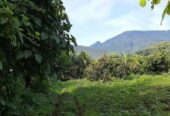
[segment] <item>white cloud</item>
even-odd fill
[[[111,12],[112,14],[112,9],[115,7],[120,6],[120,7],[124,5],[138,4],[138,0],[120,0],[122,1],[114,0],[63,0],[64,4],[66,5],[67,11],[71,20],[81,22],[87,22],[93,20],[99,20],[107,18],[110,14]],[[123,6],[122,9],[123,11]]]
[[[154,10],[152,11],[151,12],[150,5],[149,3],[146,8],[141,8],[138,3],[138,0],[63,0],[65,7],[66,5],[66,10],[73,25],[72,32],[77,38],[78,43],[86,45],[88,45],[98,40],[100,41],[104,41],[107,39],[125,31],[132,30],[165,30],[169,29],[168,25],[170,22],[167,17],[163,22],[163,26],[160,25],[161,18],[162,12],[166,4],[166,1]]]
[[[114,6],[115,2],[111,0],[107,1],[108,0],[98,0],[96,3],[96,0],[87,0],[87,1],[85,4],[83,0],[82,0],[82,4],[77,5],[73,6],[75,5],[72,6],[75,7],[70,10],[68,10],[68,14],[69,14],[71,20],[79,22],[87,22],[92,20],[96,20],[103,19],[105,17],[107,17],[110,12],[110,9]],[[67,4],[72,0],[64,0],[64,3]],[[71,4],[72,3],[68,4],[71,5]]]
[[[162,12],[164,8],[164,4],[152,11],[151,12],[150,7],[148,7],[145,9],[141,9],[139,8],[130,12],[128,12],[124,15],[121,15],[115,18],[114,16],[112,19],[106,21],[104,24],[106,28],[110,28],[117,29],[120,33],[121,31],[134,30],[167,30],[169,29],[168,25],[169,21],[165,19],[162,26],[160,25]]]

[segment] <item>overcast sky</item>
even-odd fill
[[[166,17],[164,21],[162,27],[160,24],[162,12],[166,4],[165,5],[166,2],[158,6],[152,11],[151,12],[150,5],[149,3],[146,8],[141,8],[138,3],[138,0],[63,0],[66,10],[67,13],[73,26],[71,32],[76,38],[79,45],[89,45],[97,41],[99,41],[103,42],[108,39],[112,37],[125,31],[134,30],[167,30],[169,29],[170,21],[170,17]]]

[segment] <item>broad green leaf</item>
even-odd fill
[[[42,61],[42,56],[39,54],[35,54],[35,60],[39,63],[43,62]]]
[[[146,5],[146,0],[140,0],[139,3],[142,7],[145,7]]]
[[[32,54],[32,52],[27,50],[28,51],[23,52],[25,53],[25,58],[27,58],[31,56]]]
[[[3,68],[2,62],[0,60],[0,70],[4,69]]]
[[[160,3],[162,1],[160,0],[152,0],[152,3],[156,5]]]
[[[44,40],[48,39],[48,37],[47,33],[43,32],[42,31],[41,36],[42,40]]]
[[[18,32],[18,37],[21,43],[23,44],[24,43],[23,38],[23,34],[20,32]]]
[[[24,21],[24,25],[29,27],[30,25],[31,27],[31,23],[28,21]]]
[[[60,41],[60,37],[59,39],[58,37],[54,35],[55,36],[50,36],[52,37],[50,38],[55,40],[58,45]]]
[[[19,52],[17,55],[17,60],[19,60],[23,58],[24,58],[25,55],[24,52]]]
[[[4,107],[6,104],[6,102],[5,101],[1,99],[0,101],[0,105],[1,103]]]
[[[170,15],[170,2],[168,2],[168,3],[162,14],[162,15],[161,26],[162,24],[164,19],[166,15],[166,14]]]
[[[168,2],[166,9],[167,14],[170,15],[170,2]]]
[[[8,22],[8,18],[1,17],[0,20],[0,24],[4,24]]]
[[[40,33],[39,32],[35,32],[35,35],[37,38],[40,37]]]
[[[71,35],[71,40],[75,45],[76,46],[77,46],[76,39],[75,37]]]
[[[18,44],[19,45],[17,40],[17,36],[15,35],[11,35],[13,39],[12,41],[11,39],[11,43],[15,48]]]

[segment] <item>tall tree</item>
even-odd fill
[[[4,78],[8,76],[22,75],[26,79],[26,83],[29,85],[32,77],[38,77],[43,78],[50,74],[55,73],[55,67],[59,67],[56,61],[63,51],[69,54],[70,51],[73,51],[73,44],[76,44],[75,38],[69,33],[72,25],[70,23],[67,15],[65,9],[61,0],[40,0],[42,1],[36,0],[0,0],[0,71],[0,78]]]

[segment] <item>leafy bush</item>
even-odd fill
[[[91,62],[89,66],[86,68],[85,73],[85,77],[91,80],[109,80],[114,78],[125,79],[123,78],[128,78],[129,75],[134,74],[160,74],[165,72],[166,73],[169,71],[170,67],[170,58],[164,53],[160,53],[156,52],[155,54],[148,56],[141,56],[136,54],[125,56],[127,55],[120,56],[116,55],[112,56],[105,56],[100,59],[96,61]]]
[[[53,95],[53,93],[46,93],[42,93],[43,90],[44,92],[44,88],[41,88],[42,91],[39,90],[40,92],[35,92],[25,87],[25,82],[23,78],[21,77],[16,77],[10,76],[12,77],[6,77],[6,79],[1,78],[0,81],[0,115],[5,116],[34,116],[43,115],[47,115],[51,113],[53,109],[57,96]],[[43,87],[45,83],[47,84],[48,82],[46,81],[44,82],[43,83]],[[38,90],[40,88],[40,86],[38,86]],[[47,89],[46,87],[45,89]],[[49,92],[49,90],[47,91]]]
[[[94,62],[90,64],[86,70],[86,75],[85,75],[88,79],[93,80],[100,80],[98,79],[104,80],[108,80],[115,77],[116,78],[123,78],[127,76],[132,73],[132,69],[130,68],[136,68],[137,66],[138,65],[133,66],[131,65],[133,64],[126,61],[128,60],[124,57],[115,55],[116,56],[105,56],[98,60],[99,61],[94,61]]]
[[[167,73],[169,71],[170,67],[170,61],[169,57],[165,54],[161,52],[161,53],[156,52],[156,53],[153,54],[147,57],[147,58],[144,65],[145,69],[145,72],[151,74],[156,74]]]
[[[8,76],[10,77],[6,77],[6,79],[2,78],[0,78],[0,115],[4,115],[2,116],[9,115],[19,115],[17,114],[21,111],[19,111],[20,104],[22,101],[21,97],[24,92],[25,86],[25,84],[22,78],[18,77]]]
[[[144,62],[146,59],[145,57],[140,55],[134,54],[132,55],[127,56],[127,61],[128,65],[130,68],[130,72],[133,74],[143,74],[144,72],[144,66],[143,68]]]
[[[66,58],[61,58],[66,60],[62,61],[63,67],[62,65],[63,69],[60,68],[56,69],[61,71],[58,71],[62,73],[60,73],[60,77],[57,78],[64,81],[72,79],[77,79],[84,78],[84,71],[87,66],[88,66],[91,61],[90,57],[85,52],[81,52],[79,55],[73,54],[69,56],[71,57],[68,57],[62,56]]]
[[[103,69],[103,68],[100,64],[99,62],[94,60],[94,62],[93,60],[87,68],[86,68],[84,76],[88,79],[91,80],[110,80],[111,76],[107,68]]]

